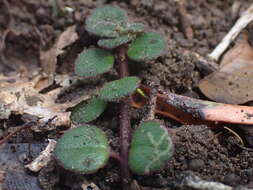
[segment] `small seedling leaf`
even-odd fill
[[[89,77],[104,73],[109,71],[113,66],[114,61],[114,57],[111,54],[111,53],[101,49],[87,49],[89,50],[84,50],[75,61],[75,71],[77,75],[85,77]]]
[[[165,48],[165,42],[162,36],[159,34],[155,32],[147,32],[145,33],[144,33],[139,36],[131,43],[127,53],[129,58],[135,61],[148,61],[156,58],[162,54]]]
[[[103,48],[107,49],[111,49],[115,48],[119,46],[127,43],[134,39],[135,36],[134,35],[126,34],[127,35],[123,35],[119,37],[111,39],[103,39],[98,41],[98,45]]]
[[[144,26],[142,23],[134,23],[132,24],[128,24],[126,28],[125,28],[123,32],[126,33],[136,33],[134,34],[144,32],[145,27]]]
[[[105,37],[112,38],[117,37],[119,36],[119,32],[125,27],[126,27],[126,21],[127,17],[125,11],[117,7],[109,6],[105,6],[104,7],[95,9],[93,13],[86,19],[86,25],[85,27],[88,32],[92,34],[96,35],[100,37]]]
[[[131,170],[135,173],[139,175],[146,175],[163,168],[171,157],[173,153],[173,144],[171,138],[168,133],[165,127],[164,127],[156,121],[144,121],[134,132],[132,138],[131,147],[129,153],[129,166]]]
[[[66,169],[77,173],[86,174],[93,173],[104,166],[107,162],[109,158],[109,147],[107,139],[103,131],[96,127],[87,125],[82,127],[74,128],[66,132],[58,141],[55,150],[55,156],[57,161]]]
[[[84,102],[81,103],[74,107],[72,111],[71,112],[71,117],[70,115],[71,120],[77,123],[86,123],[94,120],[100,116],[104,111],[106,108],[107,102],[97,98],[92,98],[88,103]]]
[[[129,95],[133,93],[138,87],[140,83],[140,79],[137,77],[124,77],[124,78],[110,82],[104,85],[105,86],[101,88],[100,91],[99,97],[104,100],[107,101],[116,101]]]

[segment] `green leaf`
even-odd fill
[[[119,37],[111,39],[103,39],[98,41],[98,45],[103,48],[110,49],[111,49],[115,48],[119,46],[127,43],[134,39],[134,35],[126,34],[128,35],[123,35]]]
[[[109,6],[103,6],[105,7],[95,9],[95,10],[86,20],[86,25],[85,27],[88,32],[92,34],[96,35],[100,37],[106,37],[111,38],[118,37],[119,35],[119,31],[121,31],[126,25],[126,21],[127,17],[125,11],[117,7]]]
[[[70,117],[72,121],[79,123],[84,123],[92,121],[99,117],[104,111],[106,108],[107,102],[104,101],[100,99],[94,98],[87,103],[83,102],[74,107],[72,111],[71,110],[71,115]]]
[[[160,34],[153,32],[147,32],[145,33],[144,33],[139,36],[131,43],[127,54],[129,58],[135,61],[148,61],[156,58],[161,55],[165,48],[165,42],[163,38]]]
[[[55,156],[57,161],[66,169],[77,173],[86,174],[93,173],[97,171],[98,169],[103,167],[107,162],[109,158],[109,147],[107,139],[104,132],[96,127],[87,125],[76,128],[71,129],[64,134],[58,141],[55,150]]]
[[[166,128],[162,126],[156,121],[144,121],[134,132],[132,138],[131,147],[129,153],[129,166],[132,171],[137,174],[141,175],[145,175],[163,168],[172,156],[173,152],[173,144],[171,139]]]
[[[84,50],[78,57],[75,62],[75,71],[77,75],[85,77],[89,77],[104,73],[109,71],[113,66],[114,61],[114,57],[111,54],[111,53],[101,49],[87,49],[89,50]]]
[[[122,31],[125,33],[133,33],[137,34],[135,33],[140,33],[144,32],[145,27],[144,26],[142,23],[134,23],[132,24],[128,24],[124,30]]]
[[[104,100],[107,101],[116,101],[133,93],[138,87],[140,83],[140,79],[137,77],[126,77],[124,78],[110,82],[104,85],[105,86],[101,88],[100,91],[99,97]]]

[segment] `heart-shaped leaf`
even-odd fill
[[[139,85],[140,83],[140,79],[137,77],[124,77],[124,78],[110,82],[104,85],[105,86],[101,88],[100,91],[99,97],[104,100],[107,101],[116,101],[133,93]]]
[[[127,35],[123,35],[119,37],[111,39],[103,39],[98,41],[98,45],[103,48],[110,49],[111,49],[115,48],[119,46],[127,43],[134,39],[135,36],[134,35],[126,34]]]
[[[109,6],[103,6],[105,7],[95,9],[95,10],[86,20],[86,25],[85,27],[88,32],[92,34],[96,35],[100,37],[105,37],[112,38],[117,37],[119,36],[119,32],[126,26],[126,21],[127,17],[125,11],[124,11],[117,7]]]
[[[91,99],[88,103],[83,102],[74,107],[72,111],[71,110],[71,115],[70,117],[72,121],[79,123],[86,123],[94,120],[100,116],[104,111],[106,108],[107,102],[104,101],[100,99],[94,98],[95,99]]]
[[[113,66],[114,61],[114,57],[111,54],[111,53],[101,49],[87,49],[89,50],[84,50],[75,61],[75,71],[77,75],[85,77],[89,77],[104,73],[109,71]]]
[[[129,166],[132,171],[137,174],[141,175],[145,175],[163,168],[172,156],[173,152],[173,144],[171,139],[166,128],[161,125],[156,121],[144,121],[134,132],[132,138],[131,147],[129,153]]]
[[[165,49],[165,42],[162,36],[159,34],[155,32],[145,32],[139,36],[131,43],[127,54],[129,58],[135,61],[148,61],[156,58],[162,54]]]
[[[76,128],[74,128],[66,132],[58,141],[55,150],[55,156],[57,161],[66,169],[77,173],[86,174],[93,173],[104,166],[107,162],[109,158],[109,147],[107,139],[104,132],[97,127],[93,126],[85,125],[87,126],[83,126]]]

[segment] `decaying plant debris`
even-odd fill
[[[69,126],[70,124],[70,118],[69,120],[70,112],[65,111],[66,109],[74,106],[78,103],[86,99],[87,97],[86,95],[78,100],[64,104],[57,104],[55,101],[60,92],[60,89],[55,89],[46,94],[42,94],[38,92],[38,91],[35,87],[37,80],[31,81],[23,80],[25,81],[21,81],[18,78],[17,81],[13,83],[14,82],[2,82],[0,85],[1,90],[0,94],[0,98],[3,111],[2,110],[1,119],[8,119],[11,113],[23,115],[21,114],[27,114],[38,117],[38,124],[43,125],[51,121],[52,126],[56,126],[55,127],[64,125]]]
[[[52,155],[54,148],[55,150],[56,141],[51,139],[49,139],[49,142],[45,150],[41,152],[39,156],[32,162],[26,165],[25,167],[34,172],[38,172],[39,171],[44,167],[53,159]]]

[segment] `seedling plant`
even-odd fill
[[[129,113],[130,99],[131,94],[137,91],[144,96],[143,92],[139,88],[141,80],[135,76],[129,76],[128,67],[128,59],[137,64],[155,59],[162,54],[165,48],[165,42],[162,36],[155,32],[145,32],[143,23],[130,23],[127,18],[126,12],[117,7],[109,6],[95,9],[91,15],[86,19],[85,28],[89,34],[99,38],[97,44],[98,48],[85,49],[78,57],[75,62],[75,71],[77,75],[84,77],[93,77],[110,71],[115,65],[118,69],[119,79],[107,83],[86,103],[82,103],[75,107],[70,115],[73,122],[81,123],[82,126],[68,130],[58,141],[55,151],[55,156],[57,160],[65,169],[82,174],[90,174],[105,166],[111,154],[108,141],[104,132],[99,128],[88,123],[96,119],[105,111],[106,107],[109,102],[116,102],[120,104],[119,116],[120,126],[120,153],[119,158],[123,185],[123,189],[129,189],[129,185],[131,181],[130,170],[134,173],[140,175],[146,175],[163,168],[172,155],[173,149],[173,144],[167,129],[155,120],[147,120],[143,122],[132,132]]]

